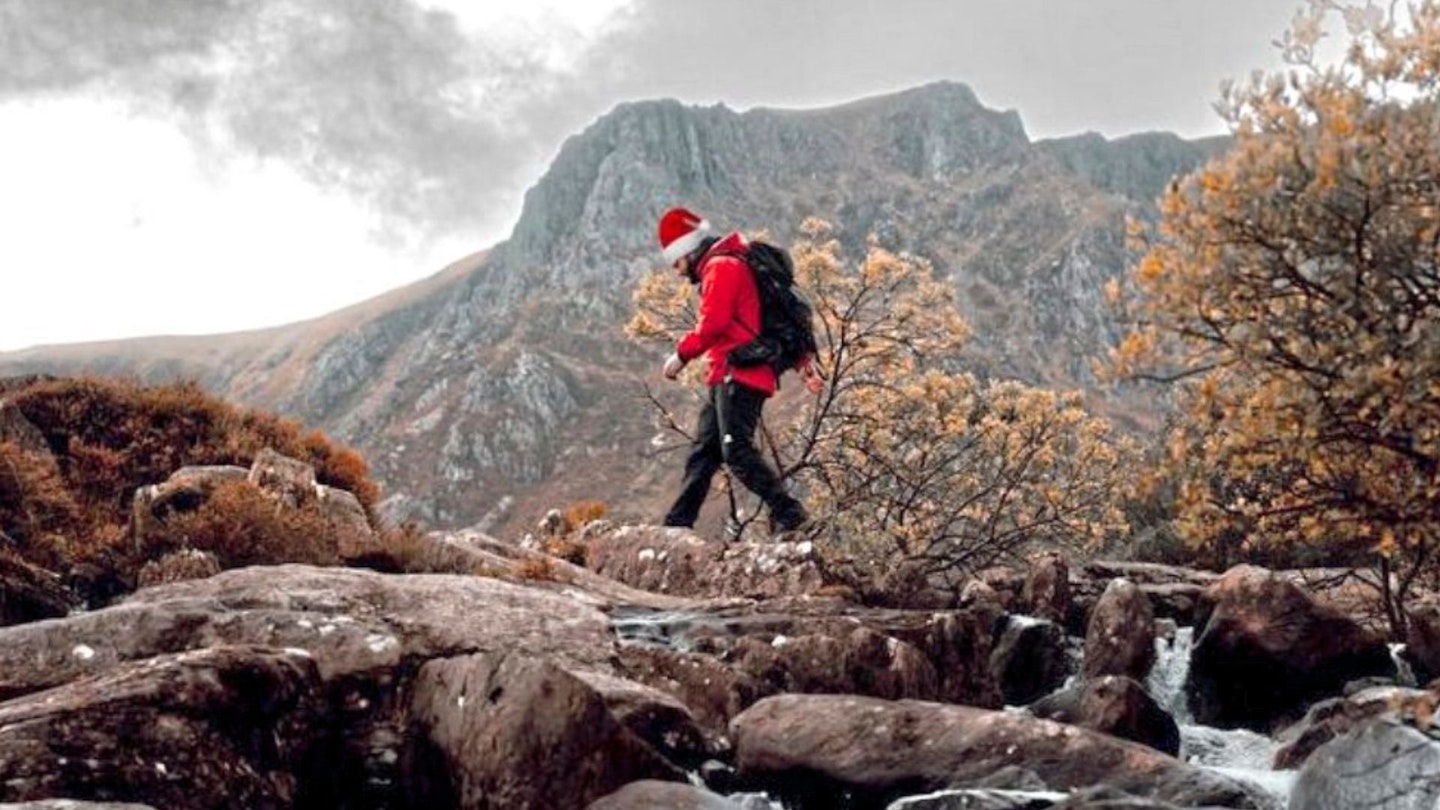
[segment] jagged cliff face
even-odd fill
[[[121,343],[0,355],[0,372],[96,370],[197,378],[225,395],[294,415],[362,448],[389,489],[394,513],[442,525],[486,524],[495,530],[579,498],[602,498],[636,517],[653,517],[674,481],[677,460],[642,457],[656,429],[638,393],[656,358],[628,344],[621,333],[635,282],[658,262],[652,226],[662,209],[681,202],[704,212],[719,226],[768,231],[785,242],[807,216],[834,222],[854,256],[873,232],[889,246],[928,257],[954,284],[976,334],[965,361],[981,372],[1065,387],[1088,382],[1088,361],[1115,335],[1098,295],[1105,282],[1124,268],[1123,222],[1126,215],[1148,216],[1166,183],[1224,147],[1221,141],[1187,142],[1169,135],[1145,135],[1109,142],[1092,135],[1033,144],[1015,114],[987,110],[964,85],[945,83],[825,110],[736,112],[661,101],[623,105],[565,143],[547,175],[529,192],[513,236],[487,254],[466,259],[432,279],[318,321],[239,336]]]

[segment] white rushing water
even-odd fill
[[[1145,684],[1152,697],[1175,718],[1181,733],[1180,759],[1235,779],[1251,783],[1274,796],[1282,808],[1287,804],[1295,775],[1295,771],[1276,771],[1271,766],[1278,743],[1266,736],[1244,729],[1226,730],[1195,724],[1189,709],[1184,690],[1194,643],[1194,628],[1180,627],[1171,640],[1156,638],[1157,659]]]

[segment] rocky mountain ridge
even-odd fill
[[[629,504],[639,518],[660,507],[675,464],[644,455],[656,428],[640,393],[655,359],[620,335],[635,282],[656,263],[652,225],[662,209],[680,201],[703,211],[720,226],[765,231],[784,243],[807,216],[831,220],[853,256],[872,232],[888,246],[927,257],[953,282],[976,335],[963,361],[978,372],[1064,387],[1087,384],[1089,362],[1114,335],[1115,326],[1099,302],[1100,289],[1124,267],[1123,222],[1126,215],[1149,216],[1163,185],[1224,147],[1223,139],[1189,142],[1161,133],[1108,141],[1092,135],[1032,143],[1016,113],[989,110],[964,85],[945,82],[826,109],[798,111],[688,107],[672,100],[623,104],[565,143],[545,176],[529,191],[512,238],[416,284],[316,321],[238,335],[144,340],[39,349],[0,355],[0,373],[130,373],[152,381],[184,375],[229,398],[292,415],[362,449],[387,487],[390,513],[442,526],[528,524],[549,506],[589,497]]]

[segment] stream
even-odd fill
[[[1180,758],[1188,763],[1239,780],[1247,781],[1275,798],[1277,809],[1286,807],[1297,771],[1276,771],[1269,766],[1279,745],[1270,738],[1245,729],[1219,729],[1194,723],[1186,704],[1184,685],[1188,672],[1195,631],[1189,627],[1179,627],[1170,638],[1156,639],[1157,658],[1144,686],[1175,719],[1181,731]],[[729,617],[689,612],[621,611],[612,616],[613,625],[622,643],[661,645],[682,652],[693,648],[691,633],[701,627],[712,630],[758,632],[770,625],[781,627],[780,618],[758,615]],[[746,810],[785,810],[781,804],[762,794],[739,794],[728,797]],[[891,810],[939,806],[931,802],[942,798],[944,793],[895,801]],[[1052,799],[1050,794],[1034,794],[1037,800]]]

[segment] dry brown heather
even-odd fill
[[[351,491],[371,514],[380,493],[363,458],[355,451],[293,421],[262,412],[238,408],[208,394],[190,382],[148,388],[129,381],[90,378],[15,381],[0,387],[4,400],[37,429],[44,446],[34,446],[7,436],[0,443],[0,528],[11,540],[11,552],[36,565],[62,571],[77,563],[92,563],[125,575],[181,543],[215,552],[225,566],[284,561],[333,562],[333,551],[320,548],[316,521],[324,521],[312,504],[282,515],[257,491],[238,486],[219,488],[211,502],[194,514],[174,517],[147,548],[136,548],[127,541],[131,501],[137,487],[161,482],[180,467],[191,465],[249,465],[258,451],[268,447],[314,466],[319,483]]]

